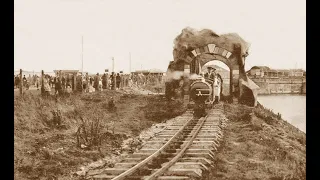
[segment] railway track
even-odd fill
[[[212,166],[213,168],[214,153],[217,149],[222,136],[222,130],[226,123],[226,119],[223,113],[223,105],[219,104],[213,109],[208,111],[207,116],[199,119],[194,118],[191,112],[188,112],[176,118],[176,123],[167,127],[157,135],[149,141],[145,143],[139,151],[132,154],[127,157],[120,162],[115,164],[114,168],[107,168],[99,171],[95,174],[92,174],[88,179],[100,180],[105,179],[119,180],[136,179],[142,179],[149,180],[153,179],[170,180],[193,179],[204,179]]]

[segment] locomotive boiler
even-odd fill
[[[189,98],[190,98],[188,106],[193,108],[195,117],[196,116],[203,116],[206,114],[205,109],[207,108],[208,104],[209,106],[213,104],[213,90],[212,83],[204,80],[205,79],[198,79],[200,80],[195,80],[190,86],[189,94]]]

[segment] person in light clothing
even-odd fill
[[[48,76],[45,76],[44,80],[43,81],[44,85],[43,83],[44,87],[44,92],[46,97],[50,96],[51,90],[51,86],[50,88],[49,82],[50,80]]]

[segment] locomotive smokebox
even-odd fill
[[[190,98],[196,103],[203,103],[207,100],[209,99],[209,98],[212,94],[212,89],[211,85],[207,82],[203,81],[197,81],[193,83],[192,83],[190,87]]]

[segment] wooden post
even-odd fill
[[[44,72],[42,69],[41,74],[41,95],[44,95],[45,90],[44,89]]]
[[[81,86],[81,91],[82,93],[84,89],[83,88],[83,72],[82,70],[80,81],[81,79],[81,84],[80,82]]]
[[[73,91],[74,91],[78,90],[76,89],[77,85],[76,82],[77,84],[76,79],[77,77],[75,72],[73,75],[74,79],[73,77],[74,82],[74,86]]]
[[[20,78],[19,76],[20,80],[19,87],[20,95],[22,95],[23,91],[23,86],[22,73],[22,69],[20,69],[20,75],[19,73]]]

